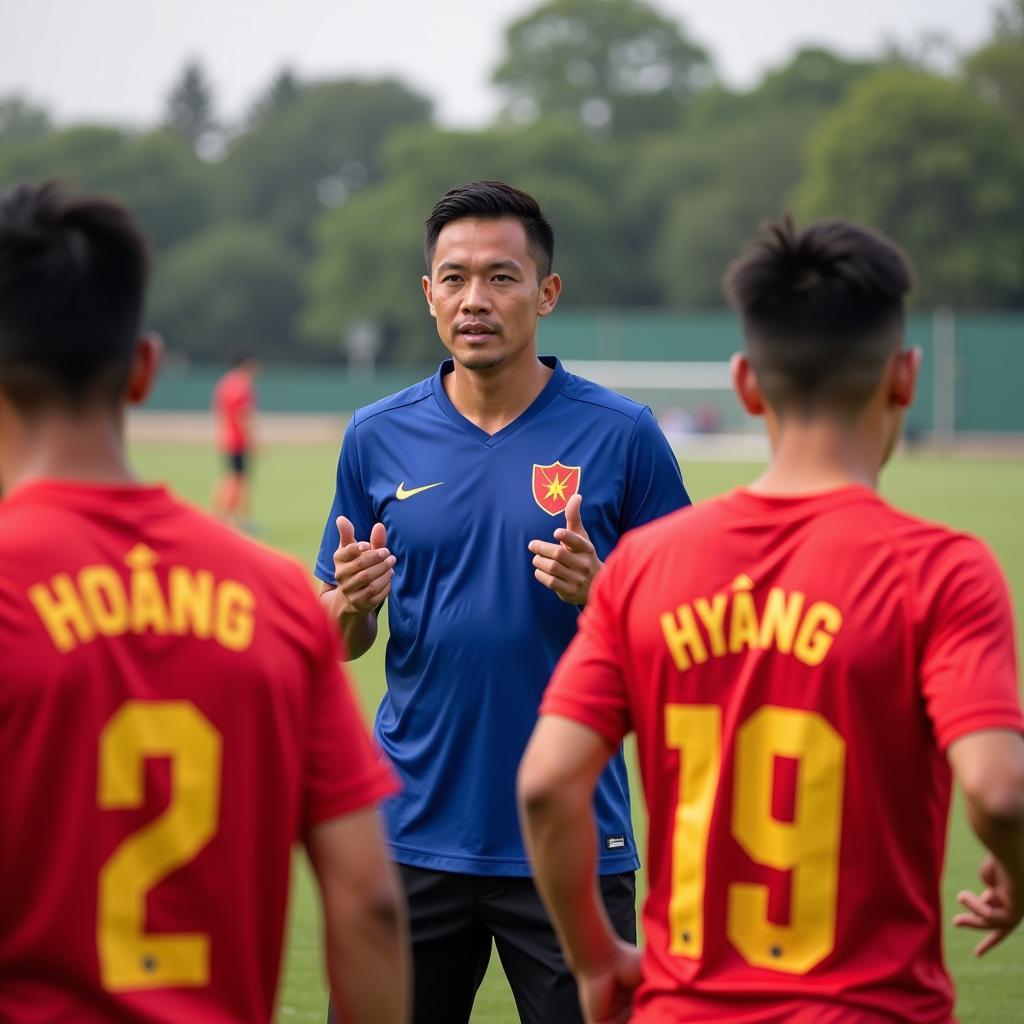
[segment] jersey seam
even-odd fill
[[[432,396],[432,390],[427,394],[416,397],[382,408],[371,411],[371,406],[356,410],[352,417],[353,426],[357,427],[380,415],[399,410],[423,401]],[[420,381],[418,385],[412,385],[416,387],[430,381]]]
[[[633,402],[631,399],[626,399],[635,405],[637,410],[635,415],[608,402],[601,402],[589,398],[567,394],[565,389],[567,378],[558,394],[566,400],[594,406],[615,413],[622,415],[633,422],[635,432],[635,426],[645,411],[649,410],[648,406]],[[574,378],[582,381],[586,378]],[[617,396],[624,399],[624,396]]]
[[[357,433],[359,425],[358,423],[353,422],[352,431],[352,439],[355,451],[355,460],[362,500],[366,500],[368,496],[362,466],[360,448]]]
[[[633,447],[638,427],[644,411],[650,408],[644,405],[633,421],[633,425],[627,447],[624,485],[622,491],[622,503],[618,511],[618,518],[619,540],[628,530],[624,520],[630,497],[633,483]]]
[[[928,702],[921,685],[921,671],[924,646],[917,634],[916,626],[918,610],[915,603],[916,591],[906,551],[893,534],[894,526],[889,522],[883,522],[882,527],[886,532],[886,539],[898,565],[903,585],[904,594],[903,605],[906,618],[905,634],[909,639],[908,649],[914,683],[915,696],[921,713],[927,723],[932,736],[937,746],[942,749],[949,745],[941,743],[941,737],[949,731],[949,725],[940,726],[932,717],[928,709]],[[954,531],[949,532],[956,536]]]

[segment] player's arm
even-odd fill
[[[577,977],[587,1019],[613,1022],[628,1019],[632,991],[640,981],[640,953],[617,937],[608,918],[599,891],[597,873],[598,840],[592,800],[597,781],[614,750],[606,738],[581,723],[555,715],[542,715],[525,753],[518,775],[518,798],[524,837],[533,867],[537,887],[550,914],[570,968]]]
[[[409,1018],[411,980],[404,900],[396,873],[388,855],[375,805],[311,827],[306,838],[307,850],[320,887],[322,899],[327,967],[333,1001],[340,1021],[350,1024],[404,1024]]]
[[[323,583],[320,594],[320,602],[340,630],[348,660],[357,658],[371,647],[377,635],[377,613],[390,592],[396,558],[385,546],[386,532],[382,523],[376,523],[371,531],[369,542],[356,542],[353,524],[345,517],[340,515],[336,521],[340,540],[333,556],[335,584]]]
[[[926,710],[965,797],[970,824],[988,850],[979,872],[986,888],[977,896],[965,891],[958,896],[966,911],[955,918],[955,924],[988,932],[975,949],[976,956],[986,953],[1019,924],[1024,913],[1024,722],[1019,695],[1012,606],[1004,577],[991,553],[975,538],[955,535],[939,538],[918,549],[908,549],[912,558],[920,559],[912,592],[922,596],[923,604],[917,612],[925,628],[919,678]]]
[[[320,600],[330,619],[336,624],[344,643],[345,660],[353,660],[359,657],[369,649],[375,641],[378,629],[376,611],[348,613],[342,609],[343,599],[338,587],[334,585],[323,583],[320,592]]]
[[[967,734],[950,744],[948,755],[954,774],[965,795],[968,818],[974,831],[989,852],[979,871],[985,888],[979,895],[965,890],[957,898],[966,910],[953,920],[957,926],[977,929],[988,932],[975,949],[975,955],[982,955],[1006,937],[1024,919],[1024,736],[1008,730],[991,729]]]

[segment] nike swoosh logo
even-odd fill
[[[434,483],[406,490],[403,480],[399,485],[395,493],[398,500],[405,500],[430,489],[443,485],[443,482]]]

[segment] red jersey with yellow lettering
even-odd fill
[[[616,745],[635,729],[650,821],[644,976],[635,998],[635,1021],[647,1024],[690,1021],[866,1024],[951,1021],[953,992],[942,957],[940,887],[951,780],[944,750],[957,737],[986,728],[1024,729],[1018,693],[1011,606],[1003,579],[989,552],[975,539],[897,512],[867,488],[851,487],[804,498],[771,498],[740,490],[632,532],[620,543],[595,585],[578,634],[553,677],[541,711],[577,719]]]
[[[0,507],[0,1020],[29,1024],[55,1021],[221,1024],[270,1020],[278,975],[292,844],[315,824],[369,805],[392,791],[392,779],[372,746],[338,666],[335,638],[300,567],[179,503],[160,487],[83,485],[48,481],[21,486]]]

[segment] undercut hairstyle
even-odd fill
[[[114,200],[74,194],[58,181],[36,186],[21,184],[0,194],[0,388],[20,412],[27,415],[55,405],[78,411],[101,402],[116,406],[126,385],[140,328],[149,263],[147,243],[129,212]]]
[[[494,220],[509,218],[519,221],[524,229],[530,254],[537,266],[539,281],[551,273],[554,253],[554,237],[552,228],[537,201],[525,192],[499,181],[482,180],[460,185],[450,190],[438,200],[426,222],[425,259],[429,275],[439,235],[445,226],[455,221],[468,218]]]
[[[860,411],[878,385],[887,361],[903,340],[904,300],[913,283],[907,257],[895,243],[872,229],[839,219],[821,221],[799,232],[788,215],[764,227],[763,232],[727,270],[724,281],[725,294],[741,314],[747,352],[766,401],[777,410],[805,415],[828,411],[850,416]]]

